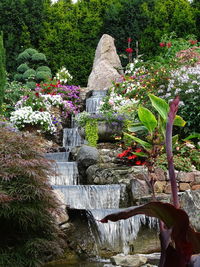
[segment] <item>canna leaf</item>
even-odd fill
[[[196,138],[200,139],[200,133],[195,133],[191,134],[187,137],[182,140],[185,141],[195,138]]]
[[[147,142],[142,140],[143,139],[138,138],[127,133],[124,133],[124,135],[125,135],[132,139],[136,142],[140,144],[143,148],[147,149],[151,149],[152,147],[152,145],[151,144]]]
[[[152,94],[149,94],[149,97],[151,101],[152,105],[158,112],[162,118],[166,121],[167,119],[168,114],[169,110],[169,106],[167,102],[166,104],[166,101]]]
[[[151,111],[146,108],[145,108],[141,106],[140,106],[138,110],[138,115],[140,120],[148,130],[152,133],[155,128],[157,125],[157,121],[155,117]]]
[[[141,125],[142,126],[132,126],[128,127],[128,131],[133,132],[146,131],[148,130],[146,127]]]
[[[177,115],[176,114],[173,125],[177,126],[184,127],[186,123],[185,119],[184,121],[183,118],[181,116]]]

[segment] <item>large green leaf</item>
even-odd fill
[[[191,134],[187,137],[184,139],[182,140],[185,141],[195,138],[200,139],[200,133],[193,133]]]
[[[177,115],[176,114],[173,125],[177,126],[184,127],[186,123],[185,119],[184,121],[183,118],[181,116]]]
[[[142,140],[143,139],[138,138],[127,133],[124,133],[124,135],[125,135],[132,139],[136,142],[140,144],[143,148],[147,149],[151,149],[152,147],[152,145],[151,144],[147,142]]]
[[[144,126],[140,125],[142,126],[132,126],[128,127],[128,131],[133,132],[147,131],[149,130]]]
[[[158,112],[162,118],[166,121],[167,119],[168,114],[169,110],[169,106],[168,103],[164,102],[166,101],[152,94],[149,94],[149,97],[151,101],[152,105]]]
[[[140,120],[148,130],[152,133],[155,128],[157,125],[157,121],[155,117],[151,111],[146,108],[145,108],[141,106],[140,106],[138,110],[138,115]]]

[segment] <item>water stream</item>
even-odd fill
[[[131,241],[135,239],[140,229],[141,225],[146,224],[152,229],[157,223],[154,219],[148,218],[143,215],[138,215],[127,220],[123,220],[114,223],[110,222],[106,224],[103,224],[98,221],[108,214],[117,211],[120,207],[120,203],[124,198],[126,190],[126,186],[122,184],[100,185],[83,185],[79,184],[77,162],[69,162],[69,157],[70,149],[75,146],[79,146],[83,144],[83,141],[78,132],[78,127],[72,128],[65,128],[63,132],[63,147],[65,147],[67,152],[51,153],[47,153],[47,158],[55,160],[55,168],[58,176],[50,177],[50,181],[54,189],[60,190],[64,198],[65,204],[72,209],[86,210],[89,212],[88,225],[88,231],[92,232],[92,225],[95,221],[97,232],[94,233],[94,238],[96,238],[96,245],[102,247],[115,251],[120,251],[126,254],[132,252]],[[91,97],[86,102],[86,110],[91,113],[95,113],[97,110],[100,102],[105,95],[105,91],[94,91]],[[99,263],[93,263],[85,265],[81,263],[78,265],[67,265],[68,266],[86,267],[101,267],[105,264]],[[57,266],[67,266],[65,265],[54,265]],[[92,222],[90,225],[90,218]]]

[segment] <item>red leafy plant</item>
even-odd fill
[[[114,222],[123,219],[127,219],[138,214],[144,214],[148,216],[155,217],[160,220],[160,232],[161,254],[159,265],[159,267],[196,267],[200,266],[200,255],[194,255],[200,253],[200,233],[195,231],[190,225],[188,215],[184,210],[180,208],[178,197],[176,180],[173,161],[172,144],[172,135],[173,123],[178,109],[179,97],[177,97],[171,102],[168,115],[166,129],[166,150],[168,163],[169,175],[171,184],[173,204],[165,203],[155,201],[147,204],[132,208],[131,207],[120,212],[108,215],[101,220],[102,223],[107,223],[109,220]]]
[[[145,158],[140,156],[144,154],[141,148],[128,147],[128,148],[123,151],[123,152],[118,154],[117,157],[117,159],[118,163],[123,164],[128,166],[141,165],[145,165],[146,163]]]

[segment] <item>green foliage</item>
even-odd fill
[[[47,66],[39,66],[36,70],[36,72],[43,71],[51,73],[51,69]]]
[[[85,132],[86,140],[88,141],[88,145],[96,147],[97,146],[98,136],[98,125],[97,120],[93,119],[94,120],[88,120],[86,123],[85,128]]]
[[[47,61],[46,56],[42,53],[34,53],[31,58],[31,61],[35,63],[46,62]]]
[[[28,48],[18,56],[18,62],[22,62],[16,70],[20,73],[15,74],[14,78],[18,81],[26,83],[31,89],[35,89],[35,82],[39,82],[46,81],[50,78],[52,77],[50,68],[48,66],[44,66],[44,65],[40,66],[40,64],[42,64],[46,63],[46,56],[42,53],[38,53],[36,49],[30,48]]]
[[[43,157],[41,148],[38,147],[38,140],[30,136],[22,136],[19,132],[14,132],[6,127],[0,127],[0,133],[2,137],[0,141],[0,161],[1,165],[0,178],[0,233],[1,237],[0,252],[0,265],[9,267],[14,266],[38,266],[47,261],[63,253],[62,246],[63,242],[60,237],[60,233],[54,219],[58,209],[58,204],[48,182],[48,177],[52,174],[51,163]]]
[[[51,78],[51,72],[45,71],[39,71],[37,72],[36,73],[36,78],[37,82],[46,81],[50,80],[48,79]]]
[[[29,61],[31,57],[29,53],[24,51],[25,52],[20,53],[17,58],[17,60],[19,63],[28,62]]]
[[[2,108],[3,100],[5,92],[6,75],[5,64],[5,52],[3,42],[3,34],[1,31],[0,36],[0,113],[2,113]]]
[[[16,102],[20,100],[21,97],[27,94],[30,90],[29,88],[28,88],[23,84],[19,82],[16,81],[10,82],[8,80],[5,86],[4,104],[6,108],[5,112],[4,114],[6,118],[10,117],[10,114],[13,110],[14,112]],[[34,84],[35,86],[35,83]]]
[[[33,78],[34,79],[36,75],[36,73],[34,69],[29,69],[23,73],[23,78],[24,80],[28,80]]]
[[[20,65],[19,66],[17,69],[18,72],[23,74],[23,73],[29,69],[28,65],[26,64],[28,63],[24,63]]]

